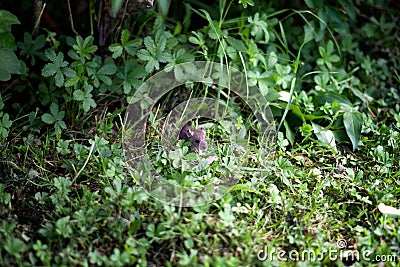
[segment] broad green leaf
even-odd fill
[[[114,16],[114,19],[117,13],[120,9],[122,6],[124,2],[123,0],[111,0],[112,14],[113,18]]]
[[[312,124],[313,130],[319,140],[323,142],[333,148],[336,153],[337,151],[336,144],[334,136],[332,131],[330,130],[325,129],[321,126],[317,124],[312,122]]]
[[[363,122],[363,117],[361,113],[357,111],[348,111],[344,113],[343,118],[344,125],[348,136],[352,142],[353,152],[357,147],[360,139],[362,126]]]
[[[6,49],[0,48],[0,57],[1,61],[0,68],[0,81],[6,81],[10,79],[11,78],[11,74],[20,74],[21,72],[21,66],[19,61],[17,57],[13,51],[9,49]]]
[[[321,115],[316,115],[308,114],[304,114],[299,107],[300,106],[294,105],[293,104],[290,106],[290,110],[298,117],[304,122],[307,120],[311,120],[310,121],[317,119],[322,119],[326,117],[327,116]]]
[[[15,15],[7,11],[2,9],[1,11],[0,9],[0,25],[1,25],[0,29],[3,28],[4,30],[4,26],[8,26],[14,24],[21,24],[18,19]]]
[[[0,48],[7,48],[12,50],[16,50],[15,38],[11,32],[0,32]]]
[[[4,249],[9,253],[15,257],[18,258],[20,257],[20,253],[24,252],[25,248],[24,243],[19,239],[11,236],[6,239],[7,240],[4,244]]]
[[[346,98],[346,97],[336,93],[330,92],[326,93],[320,93],[318,94],[313,98],[315,106],[320,107],[318,106],[322,106],[327,102],[331,103],[336,102],[343,105],[341,106],[346,110],[350,110],[350,109],[353,105],[350,101],[350,100]]]
[[[289,141],[292,146],[293,146],[295,138],[295,135],[291,129],[291,128],[288,122],[285,120],[284,122],[286,137]]]

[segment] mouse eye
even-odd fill
[[[196,144],[199,144],[200,142],[199,138],[198,140],[197,138],[195,141]]]

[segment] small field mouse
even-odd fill
[[[190,150],[198,153],[201,155],[204,150],[205,152],[208,148],[208,144],[205,137],[206,137],[206,130],[203,128],[199,129],[201,130],[194,129],[190,126],[189,125],[185,125],[180,132],[179,137],[179,139],[191,142]]]

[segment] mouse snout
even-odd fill
[[[208,149],[208,145],[206,141],[205,140],[201,140],[203,141],[200,141],[199,146],[199,150],[204,151],[206,151]]]

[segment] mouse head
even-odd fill
[[[190,150],[199,153],[201,156],[202,152],[202,151],[206,151],[208,148],[208,144],[205,137],[206,137],[206,130],[203,128],[199,129],[201,130],[194,129],[190,126],[186,125],[181,131],[179,135],[179,139],[180,139],[191,142]]]

